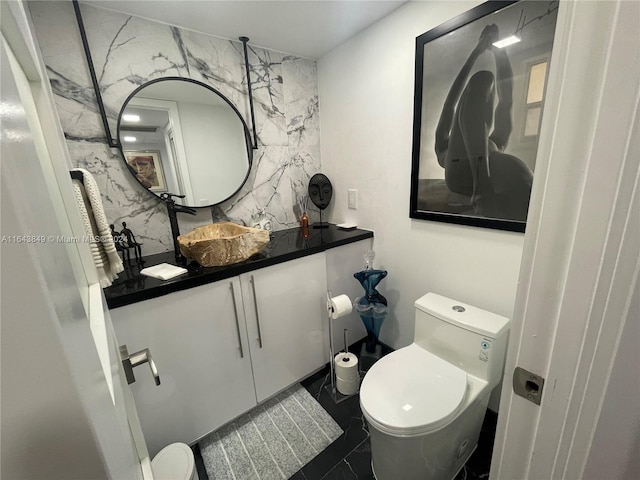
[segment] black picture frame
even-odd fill
[[[410,217],[414,218],[518,232],[524,232],[533,177],[559,0],[546,1],[510,0],[486,2],[416,37],[414,113],[410,205]],[[494,45],[494,40],[517,36],[518,43],[500,48]]]

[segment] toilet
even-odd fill
[[[369,427],[374,477],[378,480],[452,480],[457,474],[475,450],[491,392],[502,378],[509,328],[509,319],[434,293],[428,293],[415,302],[415,329],[414,342],[383,357],[365,374],[360,390],[360,406]]]
[[[151,466],[155,480],[198,480],[198,475],[192,450],[185,443],[174,443],[165,447],[155,456],[151,462]]]

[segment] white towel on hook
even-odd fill
[[[85,233],[90,240],[91,253],[98,271],[99,282],[102,288],[110,286],[124,268],[122,261],[118,255],[104,210],[98,186],[91,173],[86,169],[73,169],[82,173],[83,181],[72,180],[74,190],[77,203],[82,217]]]

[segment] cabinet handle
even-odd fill
[[[234,281],[230,282],[230,288],[232,296],[232,300],[234,309],[235,317],[237,332],[239,347],[241,358],[243,358],[244,357],[243,352],[240,328],[238,315],[236,303],[235,294],[233,283],[233,282]]]
[[[258,306],[256,291],[255,286],[255,281],[253,275],[251,275],[250,280],[252,287],[256,317],[257,328],[258,332],[258,339],[257,337],[258,343],[260,348],[262,348],[262,342],[260,324]]]

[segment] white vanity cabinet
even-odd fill
[[[147,364],[134,368],[136,380],[131,386],[151,456],[165,446],[177,441],[190,444],[323,366],[328,360],[328,341],[326,311],[326,266],[324,252],[256,270],[242,275],[118,308],[110,311],[120,344],[126,344],[130,353],[149,347],[159,372],[162,385],[156,386]]]
[[[327,278],[325,256],[323,252],[241,275],[242,292],[244,300],[257,400],[262,401],[323,366],[328,360],[328,331],[326,305]]]
[[[149,348],[160,375],[161,384],[156,387],[148,365],[137,366],[134,370],[136,380],[131,386],[150,454],[154,455],[165,446],[174,442],[191,443],[256,405],[251,361],[246,330],[239,277],[176,292],[112,310],[111,314],[118,339],[121,344],[126,344],[130,353]]]

